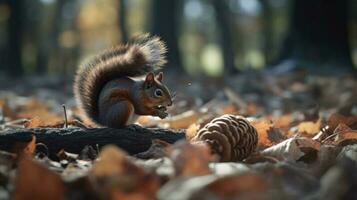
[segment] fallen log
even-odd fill
[[[68,152],[77,154],[81,152],[85,146],[89,145],[96,149],[108,144],[114,144],[131,154],[139,153],[147,150],[151,145],[153,139],[159,139],[169,143],[173,143],[181,139],[185,139],[185,131],[183,130],[162,129],[156,128],[146,128],[136,125],[132,125],[122,129],[104,128],[43,128],[21,129],[14,129],[0,132],[0,150],[11,151],[17,142],[30,142],[32,138],[32,134],[36,136],[36,143],[44,143],[48,148],[49,154],[53,156],[62,149]]]

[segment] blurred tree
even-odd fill
[[[23,25],[23,1],[6,0],[10,11],[10,15],[8,19],[8,23],[7,31],[8,29],[6,48],[7,50],[4,57],[4,60],[6,67],[5,71],[10,75],[15,76],[19,76],[23,74],[22,58],[21,53]]]
[[[128,40],[128,36],[126,24],[126,0],[119,0],[119,10],[118,8],[119,14],[118,13],[119,21],[119,25],[121,36],[122,42],[127,42]]]
[[[63,14],[65,13],[66,8],[68,13],[71,7],[67,6],[70,2],[67,0],[62,0],[56,1],[50,7],[40,2],[38,7],[37,5],[37,13],[38,17],[36,26],[37,34],[36,32],[37,44],[37,53],[36,74],[45,74],[49,71],[56,68],[61,70],[62,72],[66,70],[66,65],[63,65],[70,60],[69,58],[65,59],[63,57],[63,50],[59,43],[60,34],[62,33],[62,27],[64,24]],[[73,1],[70,3],[76,3]]]
[[[73,74],[75,71],[79,60],[80,50],[78,38],[78,26],[77,28],[78,20],[78,7],[80,4],[76,1],[61,0],[56,3],[53,25],[51,29],[51,42],[54,47],[56,47],[50,55],[55,56],[55,62],[53,62],[57,64],[57,69],[59,69],[62,74]]]
[[[153,0],[152,19],[152,33],[161,37],[166,43],[168,50],[168,54],[167,58],[168,60],[168,64],[174,67],[178,71],[183,71],[183,68],[181,64],[181,56],[179,51],[178,42],[178,32],[179,24],[178,17],[180,8],[179,4],[179,0]]]
[[[215,10],[216,14],[217,25],[218,25],[220,33],[220,41],[222,48],[223,52],[224,70],[229,73],[236,72],[238,71],[235,65],[234,60],[234,49],[232,39],[232,31],[231,14],[229,9],[227,5],[227,1],[223,0],[212,0],[213,6]]]
[[[265,0],[260,0],[263,10],[263,51],[265,59],[265,62],[266,64],[272,62],[272,57],[273,57],[272,53],[273,47],[273,36],[274,32],[273,25],[273,11],[269,1]]]
[[[54,10],[54,14],[50,29],[49,36],[49,40],[50,52],[48,52],[57,65],[63,65],[60,67],[64,68],[63,64],[63,60],[61,63],[60,53],[61,47],[60,49],[59,41],[59,37],[62,30],[63,21],[63,17],[64,9],[66,8],[65,6],[68,2],[68,0],[59,0],[61,1],[56,1]],[[48,59],[46,65],[49,65]],[[47,71],[49,67],[50,66],[47,66]]]
[[[349,46],[348,33],[348,0],[319,0],[309,1],[293,0],[292,7],[290,27],[287,37],[282,48],[280,60],[287,59],[291,59],[307,63],[320,64],[338,64],[338,66],[353,67]]]
[[[54,21],[60,25],[52,27],[53,32],[52,37],[54,39],[54,43],[58,48],[57,58],[58,68],[62,74],[73,74],[77,68],[81,52],[81,44],[79,39],[78,20],[80,2],[71,0],[60,0],[64,2],[57,5],[56,9],[58,14]]]
[[[45,74],[47,71],[48,64],[49,58],[49,52],[51,48],[49,48],[49,41],[48,30],[46,26],[46,22],[48,19],[46,16],[46,10],[45,6],[42,2],[38,1],[34,3],[38,5],[34,6],[36,10],[37,19],[34,21],[37,23],[32,26],[28,27],[32,30],[35,26],[36,36],[36,45],[37,49],[36,62],[37,60],[36,67],[36,73],[39,74]]]

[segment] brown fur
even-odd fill
[[[109,96],[99,100],[99,105],[100,109],[98,121],[100,124],[116,128],[126,125],[130,117],[134,112],[134,108],[132,103],[131,102],[127,91],[123,90],[114,90],[108,94]]]
[[[127,121],[126,117],[132,112],[136,104],[142,104],[134,101],[142,101],[138,98],[139,94],[140,86],[134,86],[138,83],[125,80],[128,77],[137,77],[156,70],[166,63],[164,55],[166,52],[166,48],[163,42],[159,38],[146,35],[142,35],[132,40],[129,44],[121,45],[106,50],[94,57],[89,62],[85,63],[78,69],[75,77],[74,90],[75,97],[78,104],[88,118],[97,123],[111,127],[114,122],[109,122],[110,120],[118,121],[118,124],[122,125],[123,121]],[[116,88],[127,89],[131,94],[127,93],[126,95],[115,90]],[[105,92],[109,92],[108,96],[101,98]],[[124,82],[130,85],[121,86]],[[110,82],[113,86],[107,87]],[[120,80],[113,83],[110,81]],[[99,112],[102,107],[102,113]],[[104,114],[104,111],[110,112]]]

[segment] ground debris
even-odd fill
[[[138,123],[142,126],[135,125],[129,126],[124,133],[117,130],[104,128],[92,128],[93,124],[80,118],[80,111],[74,106],[73,96],[60,96],[58,91],[46,89],[47,96],[54,96],[54,100],[28,93],[17,93],[15,88],[0,93],[0,173],[0,198],[24,199],[22,198],[44,199],[217,199],[352,199],[356,197],[357,179],[356,175],[357,161],[357,105],[355,101],[357,80],[352,76],[336,77],[328,77],[312,75],[303,76],[293,73],[276,76],[263,74],[246,74],[227,78],[224,85],[215,85],[209,79],[198,82],[179,80],[185,82],[193,82],[190,87],[173,88],[178,94],[173,107],[169,108],[170,117],[164,120],[148,116],[139,117]],[[207,146],[207,141],[191,141],[203,127],[215,118],[226,114],[243,116],[256,130],[258,135],[257,148],[243,160],[232,162],[218,162],[218,157],[212,153],[212,147]],[[66,117],[64,116],[62,104],[66,104]],[[69,133],[73,133],[76,137],[70,138]],[[58,136],[62,140],[53,140]],[[170,85],[180,85],[174,82]]]

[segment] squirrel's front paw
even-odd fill
[[[168,115],[168,113],[166,113],[167,108],[165,106],[161,106],[156,109],[157,113],[156,113],[158,117],[160,117],[162,119],[166,118]]]

